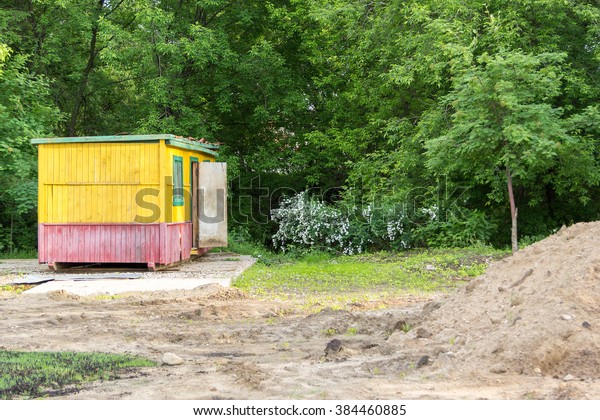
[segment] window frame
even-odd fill
[[[173,201],[173,206],[184,206],[184,192],[183,175],[184,170],[183,165],[183,156],[173,156]],[[180,169],[179,176],[177,176],[177,165]]]

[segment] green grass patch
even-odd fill
[[[20,250],[14,250],[11,252],[0,252],[0,260],[3,259],[36,259],[38,256],[37,250],[33,249],[24,249]]]
[[[117,294],[113,295],[102,294],[94,296],[94,299],[99,300],[114,300],[121,299],[123,296]]]
[[[247,271],[234,282],[235,286],[249,293],[267,298],[281,297],[286,298],[301,297],[307,301],[316,304],[327,302],[328,307],[363,299],[378,299],[405,294],[428,294],[443,290],[447,290],[483,273],[491,260],[505,256],[507,252],[485,247],[476,248],[458,249],[413,250],[402,253],[393,253],[385,252],[352,256],[334,256],[320,253],[307,255],[297,260],[268,265],[260,262]]]
[[[355,327],[349,327],[346,331],[346,335],[350,336],[354,336],[358,334],[358,329]]]
[[[141,367],[154,366],[155,362],[134,356],[101,353],[49,352],[28,352],[0,350],[0,399],[27,398],[35,398],[63,394],[76,391],[79,384],[90,381],[116,379],[120,370]],[[72,388],[66,388],[71,384]]]
[[[7,284],[3,285],[0,285],[0,291],[4,291],[13,292],[18,294],[30,289],[34,287],[34,285],[22,284]]]

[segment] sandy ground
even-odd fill
[[[81,297],[60,291],[41,295],[7,294],[0,296],[0,347],[6,349],[95,351],[128,353],[145,356],[160,363],[165,353],[174,353],[184,360],[180,365],[163,365],[126,373],[119,380],[86,384],[78,392],[55,398],[74,399],[600,399],[597,344],[594,328],[600,325],[597,295],[585,281],[576,287],[587,287],[586,298],[567,287],[581,270],[582,281],[598,274],[593,269],[598,262],[592,251],[563,253],[563,261],[553,263],[573,275],[561,277],[566,283],[539,293],[539,283],[552,284],[550,250],[577,236],[585,236],[585,246],[597,247],[600,225],[589,228],[571,228],[544,246],[529,249],[492,265],[488,273],[448,296],[437,296],[428,301],[407,297],[337,311],[326,309],[314,314],[303,311],[299,302],[257,300],[237,290],[208,285],[190,291],[133,293],[113,297]],[[568,271],[570,254],[582,269]],[[542,267],[530,264],[541,256],[549,258]],[[560,290],[559,300],[542,305]],[[535,271],[515,286],[532,266]],[[572,301],[583,302],[574,310]],[[584,319],[593,327],[581,327]],[[545,307],[552,309],[551,313],[541,311]],[[535,321],[547,319],[543,326]],[[6,274],[0,282],[8,281]],[[583,312],[587,307],[593,314]]]
[[[166,291],[177,290],[192,290],[204,285],[213,284],[229,287],[234,279],[256,262],[256,258],[228,253],[209,253],[169,268],[164,271],[150,272],[146,270],[134,272],[112,272],[107,269],[101,269],[101,272],[81,273],[87,269],[72,269],[75,273],[69,273],[37,272],[22,276],[17,275],[15,281],[36,281],[40,279],[52,279],[54,280],[39,284],[23,293],[30,294],[40,294],[64,290],[63,291],[80,296],[97,295],[121,295],[128,292]],[[33,270],[40,270],[34,261],[13,260],[0,265],[0,267],[15,265],[21,270],[31,264]]]

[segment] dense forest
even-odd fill
[[[348,253],[422,246],[458,246],[482,242],[504,247],[511,243],[511,224],[522,243],[540,238],[564,224],[600,218],[600,3],[595,0],[0,0],[0,252],[36,247],[36,150],[29,142],[32,137],[156,133],[172,133],[221,143],[220,159],[228,162],[231,183],[230,230],[233,236],[281,248],[321,247]]]

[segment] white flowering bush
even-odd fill
[[[337,209],[310,197],[306,191],[293,196],[283,199],[279,208],[271,211],[271,217],[278,225],[278,230],[273,237],[274,246],[285,251],[294,247],[326,249],[339,249],[345,242],[349,229],[349,220]]]
[[[286,251],[298,248],[340,252],[351,255],[364,252],[370,248],[408,248],[408,244],[403,214],[390,207],[385,209],[375,208],[371,205],[361,208],[354,207],[350,210],[330,205],[310,196],[306,191],[282,200],[278,209],[271,210],[271,219],[278,224],[278,230],[273,237],[273,243],[276,248]]]

